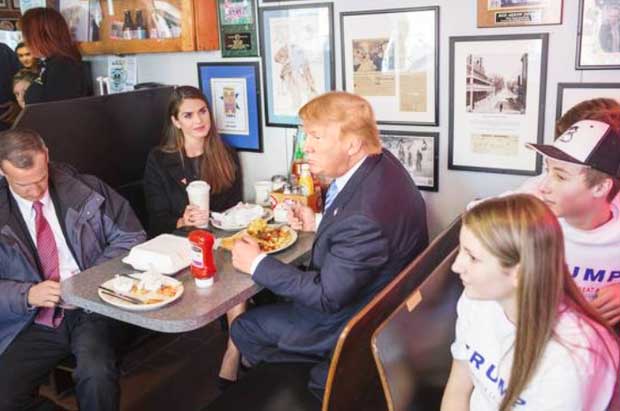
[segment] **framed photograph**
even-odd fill
[[[518,26],[562,24],[563,0],[477,0],[477,17],[478,27],[495,27]]]
[[[461,37],[450,37],[450,80],[449,169],[528,175],[538,175],[541,171],[542,160],[534,151],[526,148],[526,143],[543,143],[548,38],[546,34],[535,34]]]
[[[268,126],[285,127],[297,127],[299,122],[297,114],[300,107],[311,99],[335,88],[334,63],[333,9],[333,3],[313,4],[260,8],[261,53],[263,62],[263,70],[265,89],[265,117]]]
[[[580,0],[577,39],[576,68],[581,70],[588,69],[620,69],[620,2],[612,0]]]
[[[597,98],[610,98],[616,100],[620,103],[620,83],[558,83],[556,110],[556,120],[558,120],[564,113],[577,104],[586,100]]]
[[[263,152],[260,104],[259,62],[240,62],[238,63],[198,63],[198,74],[200,87],[210,104],[218,131],[225,141],[230,145],[240,151]]]
[[[9,1],[11,0],[0,0],[0,9],[8,9],[9,7]]]
[[[379,124],[438,126],[439,89],[438,80],[439,66],[439,7],[422,7],[416,8],[346,12],[340,14],[343,89],[365,97],[372,105]]]
[[[398,131],[388,130],[380,130],[380,136],[383,146],[398,158],[410,174],[416,185],[420,190],[433,191],[438,191],[439,133],[431,132],[428,133],[420,132]]]
[[[218,0],[218,12],[220,32],[220,37],[222,57],[239,57],[258,56],[258,43],[256,31],[256,12],[254,0]]]

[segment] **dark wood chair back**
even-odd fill
[[[457,246],[460,227],[460,218],[444,231],[416,258],[366,306],[349,321],[339,337],[330,365],[326,389],[323,401],[323,411],[366,410],[378,411],[387,409],[379,375],[371,349],[371,338],[374,332],[399,305],[434,271],[440,266]]]
[[[449,375],[452,361],[450,346],[454,339],[456,316],[456,305],[463,288],[459,277],[452,272],[451,266],[458,252],[458,247],[454,247],[452,252],[447,255],[418,289],[413,292],[389,317],[375,332],[372,338],[372,349],[381,380],[389,411],[439,410],[442,394]]]

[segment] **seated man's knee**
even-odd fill
[[[85,381],[96,381],[104,384],[107,381],[116,381],[119,377],[120,373],[118,367],[116,359],[110,356],[100,356],[96,353],[83,355],[78,358],[76,368],[74,372],[74,378],[76,382]]]

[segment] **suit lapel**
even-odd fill
[[[185,170],[181,161],[180,156],[178,152],[164,154],[162,164],[164,169],[170,176],[175,183],[176,184],[184,189],[189,183],[188,176]]]
[[[364,180],[372,171],[381,159],[383,155],[383,153],[376,155],[368,156],[346,184],[344,188],[340,191],[334,201],[334,202],[324,215],[318,228],[315,239],[315,243],[324,232],[326,228],[330,225],[342,210],[345,209],[348,203],[358,190],[362,189]]]

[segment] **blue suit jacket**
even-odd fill
[[[425,203],[408,173],[397,159],[385,149],[381,154],[368,156],[338,195],[320,223],[313,246],[311,264],[306,272],[267,256],[261,261],[253,275],[253,279],[259,284],[293,301],[289,323],[286,330],[279,330],[280,335],[279,348],[283,350],[314,355],[324,358],[328,358],[345,323],[414,258],[428,245]]]

